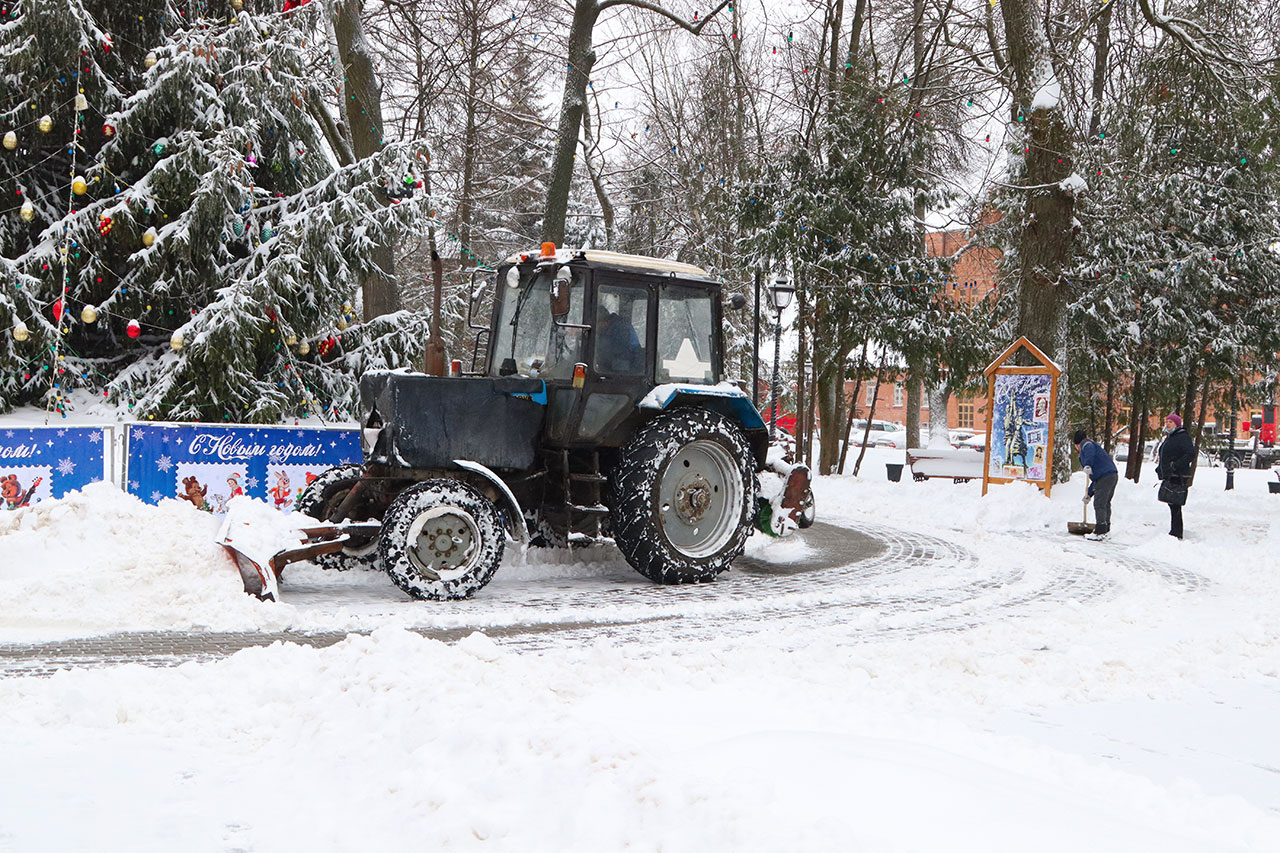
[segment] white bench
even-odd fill
[[[948,477],[958,482],[981,478],[985,454],[971,450],[959,449],[907,449],[906,459],[915,480],[926,480],[932,477]]]

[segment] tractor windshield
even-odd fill
[[[664,284],[660,294],[658,321],[658,377],[660,382],[711,383],[715,381],[713,356],[715,340],[711,294],[704,288]]]
[[[574,362],[579,360],[582,330],[558,326],[553,323],[550,308],[550,292],[554,274],[546,269],[539,272],[509,277],[501,271],[498,280],[505,291],[501,294],[501,309],[494,342],[491,374],[501,376],[516,375],[554,379],[571,379]],[[584,285],[582,273],[574,271],[570,280],[570,309],[564,323],[581,323],[584,297]]]

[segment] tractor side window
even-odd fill
[[[677,382],[714,383],[713,351],[714,333],[711,294],[705,289],[666,284],[661,291],[659,300],[657,369],[659,382]]]
[[[595,330],[595,351],[594,366],[597,373],[604,376],[635,376],[644,374],[646,366],[645,346],[648,308],[648,289],[602,285],[597,290],[597,304]]]
[[[550,290],[553,274],[546,271],[505,284],[493,352],[492,370],[495,375],[514,375],[566,379],[571,377],[574,363],[580,359],[582,330],[554,325],[550,311]],[[585,277],[580,271],[574,271],[570,284],[571,301],[569,315],[561,322],[581,324]]]

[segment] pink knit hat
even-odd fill
[[[1166,422],[1172,422],[1176,428],[1182,428],[1182,420],[1180,416],[1176,414],[1171,414],[1166,417]]]

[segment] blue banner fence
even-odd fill
[[[185,499],[200,509],[220,514],[231,497],[241,494],[266,500],[283,511],[292,511],[303,489],[323,471],[336,465],[362,461],[358,430],[350,428],[253,426],[174,423],[132,423],[113,425],[65,427],[0,427],[0,508],[13,509],[46,499],[61,497],[92,482],[107,480],[152,505],[166,498]]]

